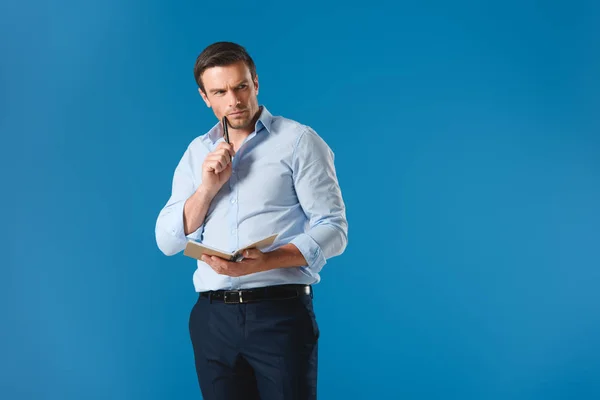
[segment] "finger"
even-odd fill
[[[207,156],[205,160],[207,162],[218,162],[224,158],[223,155],[216,153],[215,153]]]
[[[203,255],[201,258],[204,262],[208,264],[217,274],[221,274],[222,275],[226,274],[226,270],[223,265],[223,264],[218,257]]]
[[[216,172],[216,170],[218,163],[214,162],[210,162],[208,161],[204,163],[203,167],[205,171],[210,172]]]
[[[227,160],[232,160],[232,159],[235,154],[235,150],[234,152],[233,148],[229,147],[229,148],[218,149],[218,150],[212,153],[213,154],[223,155]]]
[[[219,274],[229,276],[238,276],[237,272],[232,263],[225,260],[221,258],[216,256],[211,256],[211,262],[215,267]]]
[[[215,153],[215,157],[220,161],[225,164],[230,163],[232,160],[233,156],[231,152],[225,149],[221,150],[217,153]]]
[[[231,161],[231,160],[230,156],[226,153],[222,153],[224,154],[214,154],[208,158],[207,159],[208,162],[213,163],[217,163],[221,166],[217,169],[220,171],[224,170]]]
[[[218,161],[207,161],[205,164],[205,170],[209,172],[213,172],[218,173],[222,172],[226,167],[222,166],[222,164]]]
[[[223,153],[219,158],[218,160],[221,164],[224,168],[225,167],[232,161],[231,157],[229,153]]]
[[[231,164],[229,163],[224,167],[223,168],[221,164],[218,164],[218,166],[215,172],[216,173],[218,174],[227,170],[231,167]]]
[[[225,142],[220,142],[215,149],[215,151],[222,150],[223,150],[229,153],[233,156],[235,155],[235,152],[232,145]]]
[[[246,258],[253,259],[259,258],[261,254],[262,256],[262,252],[255,248],[250,248],[252,249],[248,249],[244,250],[243,256]]]
[[[227,159],[230,158],[231,153],[229,150],[225,149],[219,149],[217,150],[212,152],[207,155],[206,159],[219,159],[223,158]]]
[[[233,153],[233,149],[217,149],[207,155],[205,161],[217,161],[221,164],[223,169],[232,161]]]

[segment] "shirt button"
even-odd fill
[[[236,203],[236,199],[234,198],[232,198],[231,201],[232,204]]]
[[[235,234],[237,230],[238,229],[232,229],[231,232],[233,234]]]

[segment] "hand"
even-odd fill
[[[214,151],[208,154],[202,166],[202,185],[208,193],[215,195],[228,180],[231,176],[231,162],[232,158],[235,154],[232,145],[222,142],[217,147]]]
[[[257,249],[253,248],[254,249],[248,249],[243,252],[244,259],[239,262],[231,262],[219,257],[203,255],[201,259],[210,266],[213,270],[219,274],[235,277],[251,274],[252,273],[265,271],[272,269],[270,265],[270,258],[267,253],[264,253]]]

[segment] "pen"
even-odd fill
[[[222,119],[222,123],[224,132],[224,138],[226,143],[229,144],[230,144],[229,136],[228,131],[228,121],[225,115]]]
[[[224,139],[227,144],[230,144],[230,142],[228,130],[228,121],[226,116],[223,116],[222,121],[223,128],[224,134]],[[231,154],[230,157],[230,162],[234,161],[233,160]]]

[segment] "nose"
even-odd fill
[[[230,107],[234,108],[235,107],[240,103],[240,101],[235,91],[231,89],[229,99]]]

